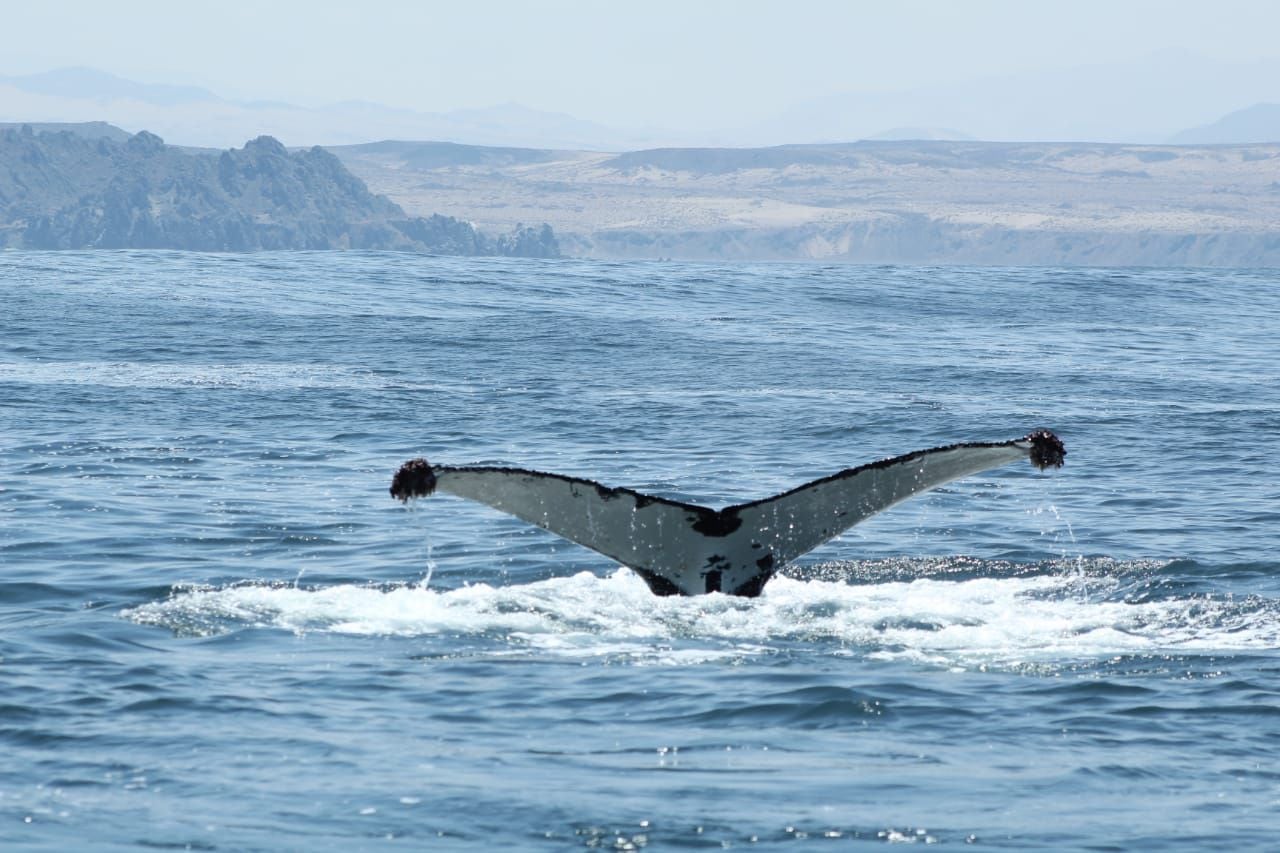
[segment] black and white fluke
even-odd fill
[[[716,592],[757,597],[768,580],[783,566],[863,520],[907,498],[965,476],[1027,458],[1039,469],[1062,466],[1066,450],[1055,434],[1044,429],[1020,438],[1002,442],[964,443],[913,452],[844,470],[771,497],[716,510],[572,477],[517,468],[432,465],[422,458],[406,461],[393,478],[390,494],[403,501],[440,491],[483,503],[596,551],[636,571],[656,595],[692,595]]]

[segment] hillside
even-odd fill
[[[949,141],[868,141],[859,143],[742,148],[655,149],[621,154],[396,142],[331,148],[353,173],[412,213],[434,210],[498,230],[529,219],[548,220],[568,253],[606,258],[669,258],[719,260],[819,260],[849,262],[1068,265],[1175,265],[1280,266],[1280,144],[1197,146]]]
[[[272,137],[259,137],[241,148],[214,153],[179,149],[144,131],[120,141],[109,133],[96,135],[83,128],[40,132],[27,126],[0,130],[0,246],[46,249],[120,248],[159,248],[213,251],[246,251],[266,249],[387,249],[462,254],[509,254],[553,256],[559,252],[550,228],[517,227],[497,238],[478,232],[470,223],[438,215],[410,216],[386,197],[374,194],[333,155],[320,148],[291,152]]]
[[[38,122],[18,123],[0,122],[0,130],[21,130],[26,126],[36,134],[48,133],[67,132],[90,139],[106,138],[116,142],[122,142],[131,137],[130,133],[105,121],[91,121],[89,122]]]

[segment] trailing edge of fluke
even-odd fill
[[[404,463],[394,476],[390,494],[403,502],[439,491],[486,504],[598,552],[636,571],[656,595],[692,595],[715,592],[754,597],[780,568],[865,519],[909,497],[963,477],[1026,458],[1040,470],[1061,467],[1066,452],[1061,439],[1046,429],[1004,442],[964,443],[918,451],[850,468],[771,497],[717,510],[563,475],[506,467],[432,465],[420,457]]]

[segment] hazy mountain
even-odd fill
[[[907,141],[916,140],[971,141],[975,139],[973,136],[953,129],[932,127],[896,127],[865,137],[869,141]]]
[[[802,102],[769,121],[740,129],[737,137],[747,144],[775,144],[793,142],[836,142],[868,138],[888,127],[956,127],[979,139],[1017,141],[1161,142],[1182,129],[1211,121],[1225,112],[1254,103],[1280,101],[1280,61],[1229,64],[1180,50],[1163,51],[1123,64],[1082,65],[1074,68],[996,76],[904,91],[851,92]]]
[[[1190,129],[1174,135],[1169,142],[1176,144],[1235,144],[1280,141],[1280,103],[1259,103],[1247,108],[1233,112],[1208,125]]]
[[[100,70],[73,66],[35,74],[9,77],[0,76],[0,83],[6,83],[24,92],[58,97],[104,101],[129,100],[162,106],[167,106],[221,100],[211,92],[200,87],[138,83]]]
[[[425,139],[498,146],[534,145],[546,148],[581,148],[621,150],[655,143],[645,135],[625,132],[560,113],[540,111],[514,104],[439,113],[419,112],[363,101],[349,101],[313,108],[272,101],[241,102],[224,99],[202,88],[137,83],[94,69],[73,68],[32,75],[0,77],[0,123],[42,123],[106,121],[130,130],[149,129],[178,145],[224,148],[261,135],[272,135],[294,145],[362,143],[382,139]]]

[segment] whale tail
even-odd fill
[[[958,444],[918,451],[847,469],[765,499],[731,506],[717,510],[572,477],[517,468],[477,466],[434,466],[421,458],[408,461],[393,476],[391,496],[404,501],[439,491],[486,504],[600,553],[636,571],[656,595],[692,595],[713,592],[755,597],[780,568],[872,515],[911,496],[976,473],[1027,458],[1039,469],[1061,467],[1066,451],[1056,434],[1043,430],[1004,442]]]

